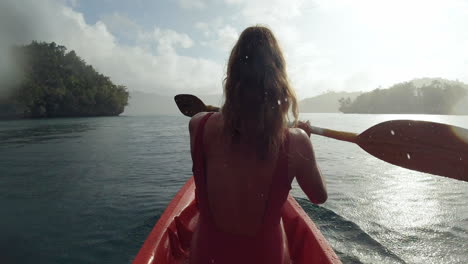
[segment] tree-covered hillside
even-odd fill
[[[362,93],[360,92],[338,92],[330,91],[314,97],[304,99],[299,102],[299,111],[303,113],[339,113],[339,99],[343,97],[349,98],[352,100]]]
[[[453,114],[454,108],[458,106],[460,100],[464,100],[468,93],[467,85],[461,82],[438,79],[429,80],[428,78],[408,82],[398,83],[387,89],[376,89],[370,92],[361,94],[353,100],[349,98],[342,98],[339,100],[340,106],[340,111],[344,113],[363,113],[382,114],[387,113],[398,114],[402,113],[409,114]],[[457,114],[468,114],[468,108],[460,112],[459,109]]]
[[[91,65],[87,65],[74,51],[67,52],[66,47],[51,43],[45,43],[33,42],[28,45],[14,47],[13,52],[21,63],[20,68],[23,78],[17,87],[11,87],[12,92],[6,97],[0,98],[0,117],[8,118],[62,117],[97,116],[111,116],[118,115],[123,112],[128,100],[128,92],[125,86],[113,84],[109,78],[97,72]]]

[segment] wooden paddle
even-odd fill
[[[395,165],[414,170],[468,182],[468,130],[460,127],[426,121],[404,120],[393,120],[377,124],[359,134],[322,128],[309,125],[308,132],[319,135],[357,144],[368,153],[380,159]],[[175,101],[180,111],[185,115],[191,117],[200,112],[219,111],[219,107],[205,105],[197,96],[186,94],[175,95]]]

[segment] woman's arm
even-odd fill
[[[295,159],[295,174],[299,185],[312,203],[319,204],[324,203],[328,198],[325,184],[321,173],[317,165],[313,148],[309,137],[303,129],[295,129],[293,147]]]

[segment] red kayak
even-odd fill
[[[133,264],[172,264],[185,263],[187,259],[193,231],[196,226],[199,213],[194,200],[194,181],[192,176],[176,195],[158,221],[146,240],[133,262]],[[291,258],[295,264],[300,263],[317,263],[324,264],[341,262],[333,250],[315,225],[293,197],[290,194],[283,208],[282,218],[287,238]]]

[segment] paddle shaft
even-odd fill
[[[343,141],[354,143],[370,154],[379,159],[395,165],[409,169],[464,181],[468,181],[468,129],[434,122],[409,120],[392,120],[377,124],[359,134],[316,127],[306,123],[301,123],[301,128],[308,133],[319,135]],[[219,111],[219,107],[206,105],[196,96],[188,94],[175,95],[175,100],[181,112],[185,115],[190,117],[200,112],[210,111],[214,112]]]
[[[309,125],[310,131],[313,134],[327,137],[339,140],[353,143],[357,143],[357,139],[358,135],[356,133],[340,131],[323,128],[318,127]]]

